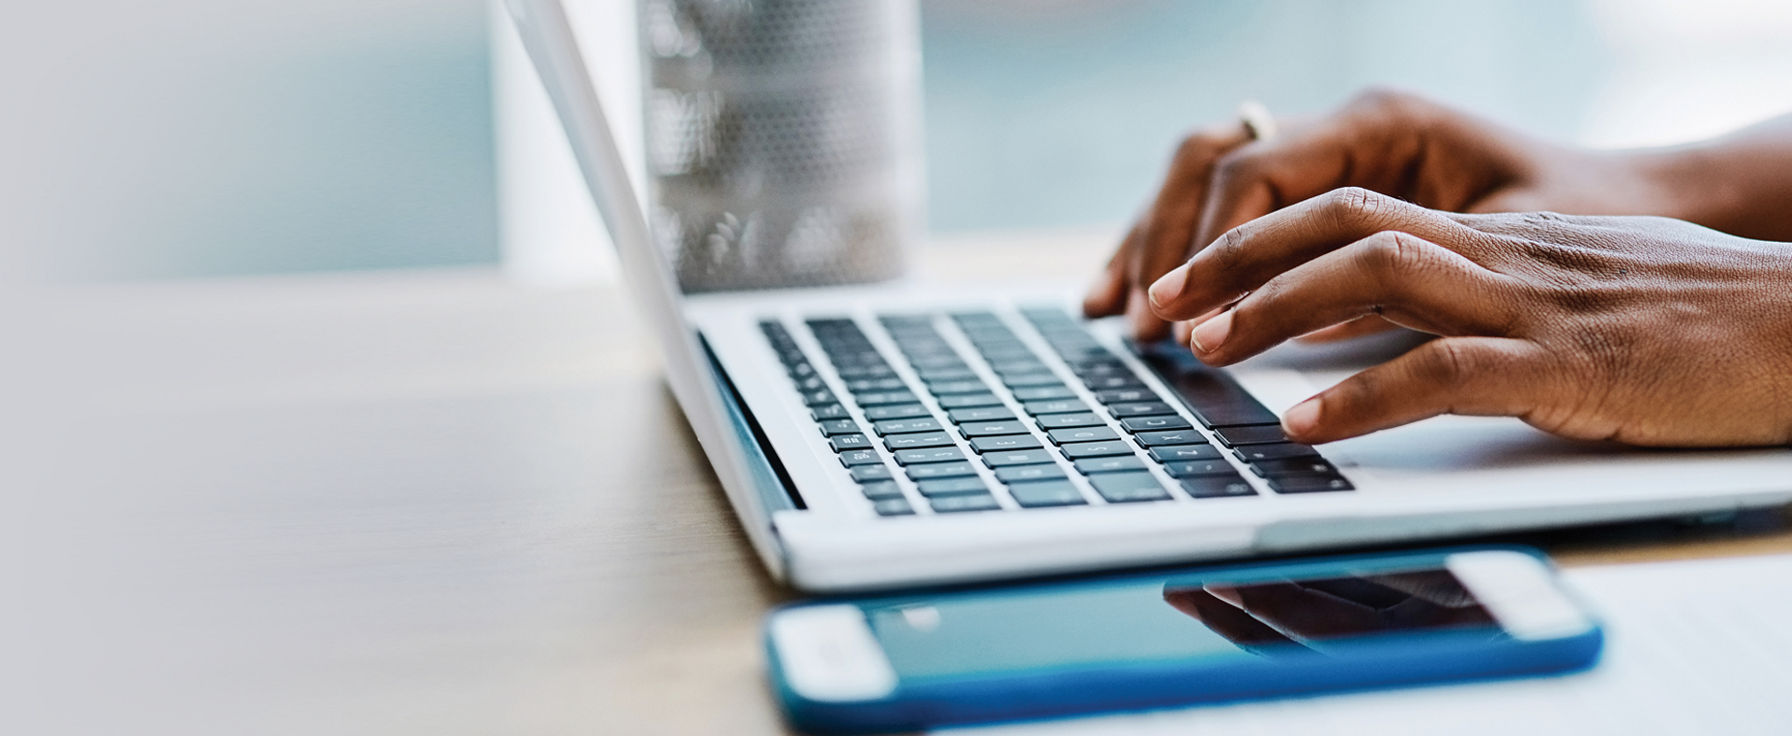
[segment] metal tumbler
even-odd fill
[[[652,222],[660,246],[670,254],[685,291],[766,288],[875,281],[900,275],[922,227],[918,11],[915,0],[639,0],[645,128]]]

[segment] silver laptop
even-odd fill
[[[509,6],[615,242],[629,287],[662,343],[669,382],[760,557],[775,576],[802,590],[837,591],[1014,577],[1679,515],[1697,515],[1792,502],[1792,450],[1661,452],[1559,440],[1511,419],[1444,417],[1318,448],[1289,443],[1278,428],[1278,412],[1360,367],[1338,351],[1284,347],[1230,370],[1207,369],[1179,346],[1132,346],[1106,325],[1085,323],[1066,309],[1068,291],[1056,289],[966,295],[914,284],[684,296],[651,237],[560,0],[509,0]]]

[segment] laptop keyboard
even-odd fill
[[[1035,351],[1004,319],[991,312],[883,315],[877,319],[914,384],[851,318],[810,319],[806,324],[847,394],[837,395],[783,323],[765,320],[760,326],[806,404],[821,434],[878,515],[913,515],[916,501],[939,513],[1253,496],[1258,493],[1227,456],[1263,479],[1275,494],[1351,491],[1354,486],[1312,447],[1291,442],[1282,434],[1277,417],[1223,372],[1207,367],[1178,345],[1140,346],[1138,356],[1174,395],[1162,396],[1067,313],[1057,308],[1021,309],[1021,316],[1050,349],[1050,358]],[[962,353],[940,329],[948,321],[972,348]],[[1212,434],[1212,441],[1176,408],[1181,407]]]

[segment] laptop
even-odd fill
[[[1316,448],[1286,441],[1277,413],[1359,367],[1345,351],[1286,346],[1227,370],[1207,368],[1179,345],[1132,345],[1112,325],[1079,320],[1064,289],[945,290],[918,283],[684,295],[653,239],[560,0],[506,1],[617,249],[627,285],[660,342],[669,383],[759,557],[775,577],[801,590],[830,592],[989,580],[1671,516],[1700,516],[1792,502],[1792,450],[1650,451],[1554,438],[1513,419],[1445,417]]]

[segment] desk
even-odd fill
[[[783,732],[761,680],[757,629],[762,612],[788,596],[762,573],[662,382],[647,338],[618,289],[532,290],[510,285],[494,270],[328,275],[92,288],[51,298],[56,328],[34,332],[59,363],[42,362],[20,401],[44,411],[27,441],[22,477],[51,492],[13,538],[49,597],[71,605],[27,613],[26,661],[34,661],[35,717],[130,733],[626,734]],[[1566,564],[1792,551],[1792,530],[1783,514],[1768,512],[1727,526],[1647,525],[1539,536]],[[951,275],[1052,278],[1091,271],[1107,248],[1094,234],[943,243],[958,261]]]

